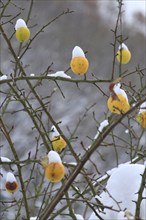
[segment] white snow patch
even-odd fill
[[[16,182],[16,179],[13,173],[9,172],[8,171],[6,178],[6,182],[10,182],[11,183]]]
[[[61,136],[60,135],[55,126],[54,125],[51,127],[51,131],[49,135],[49,136],[51,140],[55,137]]]
[[[146,102],[143,102],[140,106],[140,108],[139,113],[146,112]]]
[[[66,74],[65,73],[64,71],[57,71],[57,72],[53,74],[49,74],[46,76],[53,77],[59,77],[68,78],[72,78]]]
[[[19,28],[23,27],[27,28],[27,26],[24,20],[22,19],[18,19],[16,22],[15,26],[15,30],[17,30]]]
[[[62,163],[61,159],[58,153],[52,150],[52,152],[51,150],[48,154],[49,164],[54,163]]]
[[[121,44],[120,44],[118,49],[120,49],[118,50],[122,49],[128,50],[128,47],[123,43]]]
[[[118,96],[120,94],[126,98],[126,99],[128,103],[128,99],[127,95],[124,90],[120,88],[121,84],[119,83],[115,84],[115,85],[113,89],[114,91]]]
[[[126,129],[125,132],[127,135],[129,133],[129,129]]]
[[[79,214],[75,214],[76,219],[79,220],[84,220],[83,216]]]
[[[99,134],[102,132],[105,127],[109,125],[109,124],[108,120],[104,120],[104,121],[100,123],[97,133],[94,138],[94,140],[98,138]],[[88,151],[91,147],[91,146],[90,144],[87,148]]]
[[[1,161],[4,162],[11,162],[11,160],[9,158],[5,157],[0,157]]]
[[[104,213],[100,212],[96,210],[103,219],[106,220],[112,219],[113,220],[133,219],[132,215],[133,216],[135,215],[135,211],[136,205],[134,201],[137,201],[139,188],[140,188],[142,177],[141,175],[143,174],[145,169],[145,165],[135,164],[122,164],[116,169],[112,172],[110,178],[108,179],[106,189],[108,191],[103,191],[98,199],[100,199],[101,203],[103,203],[103,205],[112,207],[114,209],[119,210],[119,212],[113,211],[110,209],[104,209]],[[143,198],[144,198],[141,203],[140,210],[140,218],[144,220],[145,218],[146,211],[145,210],[145,205],[146,199],[145,197],[146,193],[146,189],[144,189],[143,194]],[[89,218],[89,220],[98,220],[99,218],[93,212]],[[117,202],[119,202],[120,209],[118,206]],[[125,218],[122,217],[125,216]]]
[[[105,121],[101,122],[98,130],[100,132],[102,132],[103,129],[109,125],[109,124],[108,120],[103,120]]]
[[[75,162],[70,162],[66,164],[70,165],[77,166],[77,163]]]
[[[30,76],[33,77],[36,75],[33,73],[31,73]]]
[[[72,58],[77,57],[85,57],[85,53],[84,52],[79,46],[75,46],[72,52]]]
[[[97,138],[101,132],[102,132],[104,128],[108,126],[109,124],[108,120],[103,120],[105,121],[101,122],[96,135],[95,135],[94,139],[98,139]]]
[[[6,75],[2,75],[0,78],[0,80],[6,80],[8,77]]]
[[[30,220],[39,220],[39,218],[35,217],[30,217]]]

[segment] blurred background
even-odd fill
[[[32,73],[39,76],[43,74],[51,64],[48,73],[53,73],[61,70],[66,71],[69,67],[73,48],[77,45],[87,52],[86,56],[89,61],[89,69],[87,73],[87,79],[111,79],[111,77],[114,53],[112,44],[114,41],[114,35],[111,30],[115,30],[118,12],[118,5],[117,1],[69,1],[65,0],[55,1],[41,1],[37,0],[33,2],[32,9],[28,23],[31,33],[31,38],[47,23],[67,9],[74,12],[62,16],[48,26],[35,38],[30,47],[21,59],[23,65],[28,76]],[[83,146],[87,149],[97,132],[97,129],[100,123],[111,115],[108,111],[106,103],[109,95],[108,83],[99,83],[97,88],[94,84],[80,83],[78,84],[58,81],[58,85],[54,82],[50,80],[43,80],[39,87],[37,87],[37,92],[41,97],[50,96],[48,110],[56,122],[61,122],[60,126],[67,138],[73,137],[71,141],[73,147],[76,152],[81,155],[85,153]],[[103,144],[91,158],[99,172],[99,174],[90,161],[84,166],[95,175],[95,179],[105,172],[121,163],[129,161],[131,157],[130,152],[130,148],[137,149],[137,144],[139,139],[139,147],[143,146],[146,150],[144,134],[145,134],[137,123],[133,119],[129,125],[130,118],[126,118],[117,128],[114,132],[115,136],[113,140],[113,133],[107,138]],[[145,13],[146,5],[145,1],[123,1],[122,14],[122,26],[118,29],[118,33],[123,35],[126,44],[131,52],[132,56],[130,63],[122,66],[122,72],[130,73],[136,70],[136,68],[145,68],[146,64],[146,20]],[[32,159],[36,151],[36,143],[37,131],[31,128],[34,126],[26,112],[20,111],[22,107],[20,103],[16,101],[10,101],[3,117],[3,119],[10,130],[12,127],[11,136],[21,161],[27,158],[30,151]],[[11,41],[16,54],[19,50],[19,44],[16,40],[14,34],[14,29],[15,23],[18,18],[27,19],[28,12],[30,8],[31,1],[10,1],[4,15],[9,15],[14,19],[3,27]],[[14,67],[11,54],[3,38],[1,36],[1,43],[0,64],[1,72],[9,77],[14,73]],[[128,87],[130,82],[136,91],[141,85],[139,74],[132,74],[122,80],[130,100],[131,100],[134,92]],[[1,155],[13,159],[11,151],[6,139],[1,134]],[[5,93],[9,93],[9,88],[6,84],[2,84],[0,89],[1,93],[0,95],[1,107],[6,97]],[[62,155],[63,162],[73,162],[75,161],[67,148]],[[46,149],[40,140],[38,155],[38,159],[46,154]],[[43,113],[42,120],[48,132],[52,125]],[[25,82],[18,82],[19,88],[24,89],[27,94],[29,92]],[[74,75],[70,69],[66,73],[74,79],[83,79],[83,77]],[[115,78],[119,77],[119,65],[116,60],[115,67]],[[130,125],[136,134],[132,140],[128,130]],[[2,198],[6,198],[7,194],[3,189],[3,178],[1,178]],[[6,165],[1,168],[1,173],[5,174],[10,168]],[[34,108],[38,107],[36,100],[32,99],[31,102]],[[28,179],[27,166],[24,169],[24,178]],[[81,208],[75,204],[75,211],[80,212]],[[1,22],[5,23],[9,17],[3,17]],[[118,50],[118,42],[115,49]],[[16,172],[16,167],[12,167]],[[7,219],[12,219],[8,215]],[[39,168],[40,172],[43,171]]]

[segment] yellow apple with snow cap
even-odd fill
[[[63,178],[65,174],[65,169],[63,164],[62,163],[61,159],[59,155],[56,151],[50,151],[48,154],[48,164],[45,168],[45,174],[46,178],[52,182],[60,182]]]
[[[71,69],[73,72],[74,73],[78,75],[82,75],[86,74],[87,71],[89,66],[89,63],[86,57],[85,58],[85,53],[83,51],[79,46],[75,46],[72,52],[72,58],[70,64]]]
[[[128,48],[123,42],[120,46],[119,44],[118,52],[117,53],[117,57],[116,55],[118,62],[119,62],[123,64],[126,64],[130,61],[131,57],[131,53]]]
[[[67,145],[66,142],[61,135],[60,135],[55,126],[52,126],[51,128],[50,137],[52,144],[52,146],[55,151],[59,151],[59,152],[63,150]]]
[[[109,89],[111,93],[111,94],[109,98],[107,103],[108,107],[109,110],[113,113],[119,114],[123,114],[127,112],[130,108],[130,107],[127,95],[124,90],[120,88],[120,83],[115,84],[114,82],[110,84]]]
[[[30,37],[30,31],[27,26],[24,20],[22,19],[18,19],[16,22],[15,28],[16,32],[15,34],[16,38],[19,42],[24,42],[28,41],[28,40]]]

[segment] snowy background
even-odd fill
[[[72,49],[77,45],[87,52],[87,56],[90,65],[87,75],[87,79],[93,79],[92,73],[99,79],[109,79],[112,70],[113,50],[112,46],[109,44],[113,42],[113,35],[111,31],[115,27],[117,12],[117,5],[116,1],[78,1],[61,1],[35,1],[28,26],[31,31],[32,38],[39,28],[68,8],[75,12],[64,16],[49,25],[33,42],[30,49],[23,56],[22,61],[28,76],[33,73],[40,76],[52,63],[49,74],[67,70],[70,62]],[[97,128],[102,121],[107,118],[110,114],[107,109],[106,103],[109,95],[108,84],[104,83],[98,85],[105,95],[96,87],[92,84],[80,83],[78,86],[74,83],[70,84],[67,82],[60,81],[58,88],[54,81],[43,81],[36,91],[43,97],[52,94],[48,108],[56,122],[62,122],[60,126],[69,140],[74,132],[74,137],[71,142],[75,151],[79,154],[83,155],[84,151],[81,146],[81,141],[86,149],[93,139],[97,132]],[[132,128],[136,134],[131,141],[131,136],[128,131],[129,125],[126,118],[122,124],[118,125],[116,130],[105,140],[104,147],[100,147],[91,158],[98,168],[99,174],[92,163],[88,162],[85,167],[94,174],[95,180],[110,169],[117,167],[119,163],[124,163],[131,160],[131,145],[134,153],[138,151],[142,148],[146,150],[145,141],[145,132],[143,132],[138,123],[132,120]],[[125,1],[122,30],[124,37],[128,37],[126,43],[132,54],[132,58],[128,66],[123,66],[122,71],[134,71],[136,67],[144,68],[146,65],[146,51],[145,8],[146,10],[145,1]],[[17,149],[20,160],[25,160],[28,156],[30,151],[32,159],[36,151],[36,141],[37,131],[32,129],[33,125],[29,117],[25,112],[19,111],[22,107],[19,102],[13,101],[8,105],[7,112],[3,118],[9,129],[13,126],[13,129],[11,133],[12,139]],[[11,57],[6,44],[1,38],[1,72],[9,76],[14,71],[14,67],[11,61]],[[14,4],[10,4],[6,12],[14,16],[19,13],[21,13],[20,17],[25,20],[29,7],[29,1],[17,1],[13,0]],[[1,135],[1,156],[14,159],[9,146],[3,135]],[[137,75],[131,75],[123,81],[127,86],[130,81],[135,88],[139,88],[140,84]],[[63,162],[75,162],[67,148],[62,156]],[[14,32],[15,19],[13,23],[5,25],[5,30],[10,37]],[[46,153],[46,149],[40,141],[39,146],[38,159]],[[52,125],[43,114],[42,120],[48,132]],[[11,42],[16,53],[19,49],[19,45],[13,35]],[[0,177],[2,190],[1,197],[6,199],[7,195],[3,189],[3,185],[4,179]],[[74,207],[76,213],[82,213],[82,207],[77,202]],[[67,73],[72,79],[80,79],[80,76],[75,76],[70,69]],[[26,95],[29,91],[24,82],[18,83],[20,88],[25,88]],[[1,173],[5,174],[9,170],[9,166],[6,165],[1,168]],[[1,85],[0,90],[8,92],[9,88],[5,85]],[[28,167],[24,167],[24,179],[27,179],[28,175],[27,171]],[[1,104],[5,100],[5,95],[1,92],[0,97]],[[32,106],[36,109],[38,105],[35,100],[32,100]],[[130,98],[132,98],[132,91],[125,87]],[[115,78],[118,77],[118,63],[116,63],[116,73]],[[36,210],[41,204],[37,201]],[[59,91],[59,86],[62,90],[63,96]],[[16,166],[12,167],[17,174]],[[39,181],[38,175],[36,174],[37,181]],[[8,18],[3,18],[4,22]],[[86,214],[89,217],[91,213]],[[12,218],[7,216],[8,220]],[[133,153],[133,157],[137,155]],[[38,167],[39,171],[43,171]],[[115,137],[113,141],[113,134]],[[20,195],[18,192],[18,199]]]

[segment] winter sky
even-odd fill
[[[133,13],[140,11],[141,12],[145,15],[146,11],[146,4],[145,0],[125,0],[123,1],[124,3],[124,7],[126,10],[125,9],[125,14],[130,20],[131,21]]]

